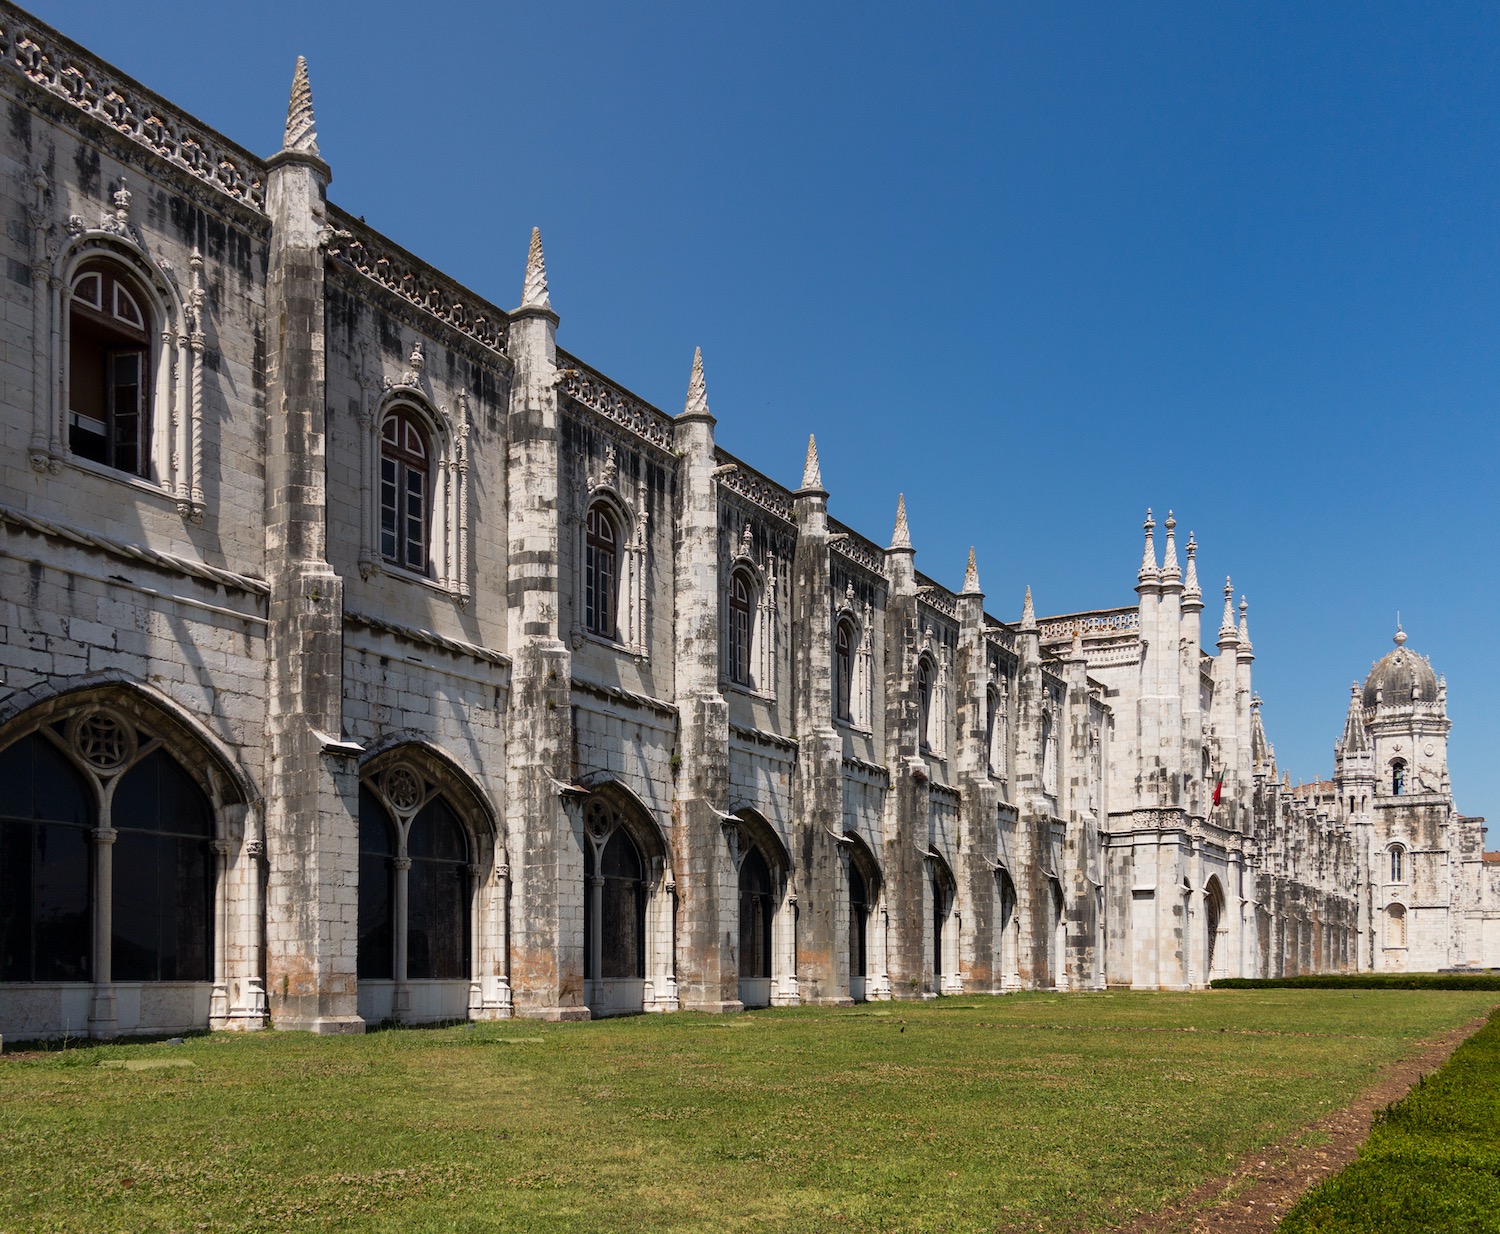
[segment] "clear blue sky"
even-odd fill
[[[1293,781],[1329,774],[1351,682],[1388,650],[1398,608],[1412,644],[1448,676],[1458,807],[1496,819],[1490,846],[1500,846],[1500,640],[1480,629],[1500,608],[1495,562],[1500,329],[1500,4],[972,4],[919,15],[911,4],[222,5],[165,0],[142,9],[94,0],[34,0],[37,14],[229,137],[265,155],[278,148],[295,54],[309,56],[322,150],[334,169],[333,200],[505,308],[518,303],[529,228],[542,227],[561,344],[668,411],[680,410],[694,345],[702,345],[720,444],[786,483],[797,482],[808,432],[817,433],[833,515],[885,542],[899,491],[906,492],[919,568],[956,588],[972,542],[992,613],[1013,620],[1028,582],[1043,613],[1131,603],[1146,505],[1196,531],[1212,632],[1224,573],[1247,595],[1268,733]]]

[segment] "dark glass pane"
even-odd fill
[[[34,856],[33,899],[35,981],[85,981],[90,979],[92,878],[93,850],[87,830],[71,826],[39,825],[34,828],[36,839]]]
[[[205,838],[163,837],[159,847],[159,884],[162,894],[159,903],[160,945],[161,963],[159,979],[166,981],[208,981],[212,978],[213,882],[215,872],[211,850]]]
[[[156,750],[124,775],[114,790],[111,808],[112,825],[118,830],[140,830],[210,839],[213,834],[212,806],[207,797],[177,761],[163,750]]]
[[[768,896],[772,887],[768,866],[760,850],[752,845],[742,861],[740,871],[740,889]]]
[[[644,976],[644,887],[638,880],[605,876],[602,897],[602,978],[639,978]]]
[[[93,792],[83,775],[49,740],[39,734],[34,734],[11,747],[29,766],[30,773],[27,778],[34,786],[30,811],[21,816],[91,828],[94,824]],[[0,807],[0,814],[10,813],[7,807]]]
[[[392,911],[394,871],[390,857],[381,854],[361,852],[359,859],[357,969],[359,978],[388,979],[393,978],[393,934]]]
[[[463,866],[445,861],[414,859],[408,877],[407,976],[412,979],[461,979],[469,976],[468,950],[469,918],[467,872]]]
[[[408,836],[408,853],[414,859],[434,859],[457,862],[468,862],[468,847],[464,829],[454,812],[443,798],[438,797],[429,802],[413,819]]]
[[[152,981],[160,979],[160,846],[170,842],[157,835],[132,831],[121,831],[113,845],[112,912],[112,976],[118,981]]]
[[[851,861],[849,869],[850,912],[849,931],[850,977],[866,977],[866,938],[867,896],[866,883],[857,865]]]
[[[393,857],[395,853],[394,830],[382,805],[369,789],[362,786],[359,793],[359,852]]]
[[[639,854],[634,844],[622,826],[617,828],[604,849],[601,862],[602,873],[607,878],[614,877],[640,880],[642,873],[642,866]]]

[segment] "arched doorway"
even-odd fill
[[[930,927],[930,935],[927,959],[931,974],[931,995],[962,991],[961,980],[958,970],[958,924],[956,918],[956,882],[948,865],[940,855],[934,851],[928,855]]]

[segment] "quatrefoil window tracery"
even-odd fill
[[[136,736],[132,727],[114,712],[98,709],[83,714],[74,724],[72,742],[79,757],[96,771],[107,773],[117,771],[130,761],[136,750]]]

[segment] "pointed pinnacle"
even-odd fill
[[[1163,563],[1161,573],[1164,580],[1174,580],[1182,577],[1177,554],[1175,538],[1175,531],[1176,521],[1170,509],[1165,523],[1166,539]]]
[[[895,525],[890,548],[895,549],[911,549],[912,545],[910,537],[904,494],[898,494],[898,502]]]
[[[1035,631],[1037,626],[1031,589],[1028,584],[1026,588],[1023,604],[1023,610],[1019,628],[1024,631]]]
[[[1224,605],[1223,616],[1219,633],[1219,642],[1224,642],[1226,638],[1233,639],[1236,635],[1236,630],[1233,611],[1233,589],[1231,580],[1227,575],[1224,590]]]
[[[1248,632],[1248,621],[1247,617],[1248,605],[1247,599],[1242,596],[1239,607],[1240,615],[1238,634],[1241,652],[1247,652],[1251,650],[1252,646]]]
[[[1154,581],[1159,577],[1160,571],[1156,561],[1153,534],[1155,525],[1151,509],[1148,508],[1143,526],[1145,533],[1145,540],[1142,563],[1138,575],[1138,582]]]
[[[305,57],[297,56],[282,149],[286,151],[297,151],[315,155],[319,154],[309,76]]]
[[[981,590],[977,570],[974,547],[970,546],[968,560],[963,589],[963,594],[979,594]]]
[[[705,415],[710,414],[707,398],[701,348],[695,348],[695,352],[683,414]]]
[[[1191,530],[1185,547],[1187,559],[1186,575],[1184,585],[1184,598],[1201,598],[1201,590],[1198,579],[1195,558],[1198,545]]]
[[[524,280],[521,308],[551,308],[543,250],[539,227],[534,227],[531,236]]]
[[[810,434],[801,487],[804,490],[821,490],[823,486],[821,476],[818,454],[814,435]]]

